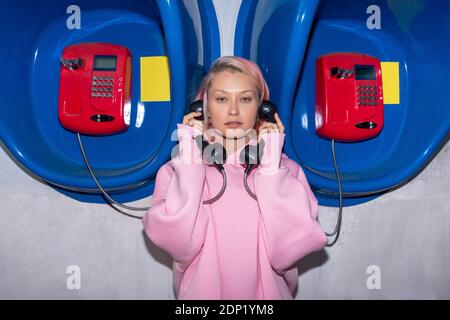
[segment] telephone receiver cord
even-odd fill
[[[334,166],[338,183],[339,197],[339,208],[338,217],[336,225],[334,229],[331,233],[325,232],[326,236],[330,237],[336,234],[336,237],[330,242],[329,240],[326,246],[329,247],[333,246],[337,241],[339,237],[342,221],[342,212],[343,208],[342,203],[342,196],[341,181],[339,171],[336,160],[335,151],[335,140],[333,139],[331,144],[333,161]]]
[[[82,155],[86,165],[91,175],[97,186],[105,197],[106,197],[106,199],[110,201],[109,205],[115,204],[123,208],[128,210],[139,211],[146,211],[151,207],[134,207],[122,204],[112,199],[102,187],[98,181],[91,167],[84,150],[82,143],[81,138],[79,133],[77,133],[77,136]],[[113,205],[113,208],[117,210],[121,213],[129,217],[131,217],[137,219],[142,219],[142,216],[132,214],[119,210],[121,209],[115,208]]]

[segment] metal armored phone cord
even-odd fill
[[[250,165],[248,166],[247,166],[244,172],[244,175],[243,180],[245,188],[248,193],[253,199],[257,201],[257,197],[251,190],[248,185],[248,175],[253,167],[254,166]]]
[[[204,204],[210,204],[216,201],[224,194],[226,187],[227,183],[227,179],[225,169],[223,165],[227,157],[225,148],[221,144],[217,143],[210,144],[203,139],[203,135],[199,135],[193,138],[197,145],[201,153],[201,156],[204,162],[209,165],[213,165],[221,174],[223,179],[222,187],[218,194],[212,198],[201,202]]]
[[[332,143],[332,150],[333,162],[338,182],[339,196],[339,208],[338,219],[336,225],[332,233],[325,232],[328,238],[336,234],[334,241],[328,241],[326,246],[330,247],[334,245],[339,237],[342,220],[342,194],[340,177],[335,155],[335,142],[333,138]],[[250,190],[247,179],[249,173],[255,165],[248,165],[245,170],[243,179],[245,187],[248,193],[253,199],[257,200],[257,196]]]
[[[82,155],[86,165],[91,175],[97,186],[105,197],[112,203],[109,204],[113,203],[121,207],[129,210],[140,211],[146,211],[151,207],[133,207],[126,205],[120,203],[111,198],[102,187],[95,176],[95,175],[91,167],[87,158],[81,141],[80,135],[81,134],[77,133],[77,136]],[[133,218],[140,219],[143,217],[141,216],[135,215],[125,212],[122,211],[116,208],[120,213]]]
[[[252,170],[254,168],[259,165],[263,156],[263,151],[265,143],[263,139],[255,146],[248,145],[241,151],[240,158],[240,162],[247,165],[244,171],[243,180],[244,185],[247,192],[253,199],[257,201],[257,197],[251,190],[248,185],[248,176]]]
[[[203,204],[208,204],[212,203],[216,201],[222,196],[225,191],[227,183],[227,179],[225,171],[226,170],[222,167],[220,170],[218,167],[218,169],[222,175],[223,178],[223,182],[222,187],[218,194],[212,198],[207,200],[205,200],[204,199]]]
[[[326,246],[329,247],[333,246],[336,242],[340,234],[340,230],[342,221],[342,196],[341,181],[339,171],[336,160],[335,151],[335,140],[333,139],[331,144],[332,148],[332,154],[333,162],[335,170],[338,183],[339,197],[339,206],[338,219],[335,227],[333,231],[334,232],[329,233],[325,232],[328,238],[336,234],[336,236],[333,241],[329,242],[328,242]]]

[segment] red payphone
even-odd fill
[[[319,136],[339,141],[352,142],[372,138],[380,132],[383,126],[383,115],[384,111],[381,70],[381,65],[379,60],[371,56],[357,53],[333,53],[320,56],[316,61],[316,131]]]
[[[69,130],[88,135],[107,135],[125,131],[130,123],[131,58],[130,50],[122,46],[105,43],[81,43],[68,46],[63,51],[61,60],[58,115],[61,125]]]

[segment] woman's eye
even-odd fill
[[[225,102],[226,100],[226,98],[224,97],[216,97],[216,101],[219,102]]]
[[[243,97],[241,98],[242,102],[247,103],[251,102],[252,100],[252,98],[250,97]]]

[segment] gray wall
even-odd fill
[[[170,257],[145,239],[140,221],[122,216],[106,205],[88,204],[75,201],[38,182],[23,171],[2,149],[0,155],[0,272],[0,299],[174,299]],[[450,212],[449,208],[450,170],[450,146],[448,142],[427,168],[408,184],[368,203],[344,209],[343,225],[338,243],[333,247],[307,257],[298,265],[301,271],[296,299],[450,299]],[[80,266],[81,274],[81,289],[68,289],[66,283],[69,276],[66,269],[72,265]],[[330,230],[333,226],[337,212],[336,208],[320,207],[319,218],[324,228]],[[367,282],[372,275],[367,272],[369,266],[379,266],[380,289],[368,289]],[[229,30],[224,30],[223,54],[232,54],[232,44]],[[137,206],[149,205],[151,197],[131,203]],[[234,0],[226,9],[237,8],[240,0]],[[219,8],[218,12],[227,12],[227,17],[235,17],[235,13]],[[223,19],[220,23],[221,29],[230,26]],[[215,6],[224,6],[225,1],[215,0]]]

